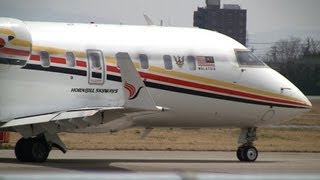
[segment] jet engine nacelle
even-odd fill
[[[32,44],[32,40],[31,35],[26,25],[23,21],[17,19],[9,18],[1,18],[0,16],[0,58],[1,64],[9,64],[24,65],[27,61],[28,60],[31,53]]]

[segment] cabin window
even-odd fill
[[[248,51],[236,51],[236,57],[238,62],[240,66],[266,66],[265,64],[254,55],[253,54],[252,52]]]
[[[45,51],[41,51],[40,53],[40,57],[41,65],[44,67],[49,67],[50,66],[49,53]]]
[[[141,68],[144,69],[148,69],[149,68],[149,64],[147,55],[143,54],[140,54],[139,56]]]
[[[174,69],[173,68],[172,59],[172,57],[168,55],[164,55],[163,57],[165,69],[170,70]]]
[[[66,52],[66,57],[67,65],[70,67],[75,67],[75,57],[74,53],[70,52]]]
[[[196,61],[194,56],[187,56],[187,62],[189,70],[195,71],[196,69]]]
[[[88,56],[91,67],[91,68],[96,69],[97,69],[101,68],[100,57],[100,55],[96,52],[90,52]]]

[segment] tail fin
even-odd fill
[[[146,110],[160,110],[164,111],[166,109],[165,108],[157,106],[156,105],[152,97],[146,87],[134,65],[128,53],[126,53],[120,52],[116,54],[117,64],[119,66],[121,73],[122,83],[123,85],[125,102],[124,106],[127,108],[141,109]]]

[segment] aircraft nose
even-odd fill
[[[304,95],[304,101],[306,105],[307,107],[308,105],[308,108],[312,109],[312,104],[308,98]]]
[[[299,90],[296,86],[294,92],[296,98],[302,102],[305,106],[306,108],[311,109],[312,109],[312,104],[308,98],[307,99],[306,95],[301,92],[300,89]]]
[[[312,104],[308,98],[307,99],[306,95],[301,92],[296,86],[292,85],[292,88],[289,89],[293,92],[292,93],[293,97],[298,101],[299,101],[299,105],[300,104],[304,107],[308,109],[312,109]]]

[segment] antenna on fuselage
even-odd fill
[[[143,14],[144,17],[147,24],[150,26],[154,25],[153,21],[145,14]]]
[[[154,26],[155,24],[154,23],[148,15],[144,14],[143,15],[145,20],[148,26]],[[163,26],[164,24],[164,22],[161,18],[159,25],[159,26]]]

